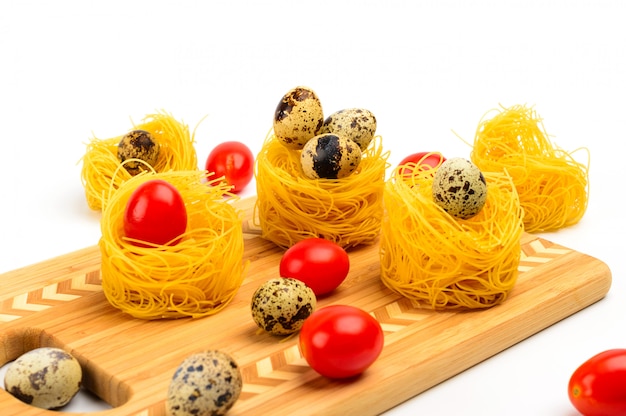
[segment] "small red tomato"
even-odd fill
[[[124,230],[126,237],[150,243],[163,245],[171,242],[175,245],[179,241],[175,239],[186,231],[187,223],[187,213],[183,199],[178,190],[170,183],[160,179],[153,179],[143,183],[134,190],[127,203],[124,215]],[[141,246],[147,246],[143,244],[135,243]]]
[[[436,168],[442,164],[446,159],[441,153],[437,152],[421,152],[412,154],[404,158],[399,164],[399,167],[408,163],[413,163],[421,170],[428,170]],[[411,167],[403,167],[401,174],[404,175],[411,175],[413,171]]]
[[[339,286],[346,278],[350,267],[349,256],[343,248],[334,242],[320,238],[308,238],[298,242],[285,251],[280,261],[279,268],[279,276],[294,278],[303,282],[318,296],[329,293]]]
[[[215,179],[223,177],[227,184],[232,186],[231,192],[236,193],[240,191],[251,181],[254,171],[254,156],[249,148],[243,143],[235,141],[227,141],[216,146],[210,153],[206,161],[205,169],[207,170],[209,180]]]
[[[303,356],[311,367],[320,374],[330,378],[339,379],[351,377],[360,374],[373,364],[382,351],[384,343],[384,334],[378,321],[372,316],[360,308],[347,305],[332,305],[317,310],[305,320],[299,335],[299,347]]]
[[[592,357],[575,370],[569,381],[568,390],[569,399],[577,410],[585,416],[611,416],[626,415],[626,349],[612,349],[600,353]]]

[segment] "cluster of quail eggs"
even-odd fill
[[[351,175],[357,168],[365,151],[374,137],[377,125],[375,116],[371,111],[361,108],[350,108],[337,111],[325,119],[320,99],[312,89],[299,85],[287,92],[281,99],[276,108],[273,123],[274,134],[286,147],[300,152],[300,160],[303,174],[309,179],[340,179]]]
[[[4,380],[5,390],[18,399],[23,402],[42,409],[58,409],[68,404],[79,391],[82,383],[82,369],[77,359],[63,349],[50,347],[41,347],[29,351],[23,354],[10,364],[5,374]]]

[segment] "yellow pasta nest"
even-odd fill
[[[487,200],[481,211],[472,218],[465,220],[455,218],[447,213],[434,202],[432,195],[432,173],[428,171],[416,171],[408,176],[398,167],[386,183],[384,198],[386,214],[381,228],[380,249],[381,278],[384,284],[392,290],[417,303],[435,309],[453,309],[458,308],[475,309],[489,307],[504,301],[516,282],[521,251],[521,235],[523,231],[522,212],[517,193],[509,176],[497,173],[484,173],[488,188]]]
[[[88,206],[94,210],[102,210],[104,201],[108,198],[108,194],[116,190],[123,183],[133,176],[124,169],[119,169],[122,165],[117,156],[118,145],[123,135],[117,137],[105,139],[92,138],[87,145],[86,152],[82,159],[83,164],[81,174],[81,178]],[[194,145],[194,134],[190,134],[189,127],[175,119],[172,115],[162,112],[147,115],[142,122],[132,128],[148,131],[160,146],[159,156],[155,166],[147,167],[158,172],[165,172],[171,170],[191,170],[198,169],[197,155]],[[125,163],[138,160],[128,158]]]
[[[254,212],[254,222],[262,229],[262,237],[271,241],[280,247],[287,248],[299,241],[307,238],[318,237],[333,241],[345,248],[374,243],[379,234],[383,213],[382,198],[387,164],[388,152],[383,153],[381,136],[375,137],[363,154],[359,167],[350,176],[339,179],[308,179],[302,174],[300,162],[300,152],[286,147],[271,133],[266,139],[256,159],[255,172],[257,191],[257,199]]]
[[[589,155],[587,151],[587,163],[583,164],[573,159],[573,153],[569,153],[557,147],[549,140],[541,120],[532,108],[518,105],[512,107],[495,110],[496,114],[491,118],[483,117],[476,131],[471,159],[482,171],[502,172],[506,170],[513,179],[524,211],[524,225],[527,232],[549,231],[578,223],[585,213],[588,203],[589,182],[588,177]]]
[[[225,199],[226,185],[217,184],[213,186],[203,181],[204,173],[197,170],[159,173],[142,173],[126,181],[106,202],[101,221],[102,234],[99,244],[102,259],[101,269],[102,285],[105,296],[113,306],[137,318],[150,319],[189,317],[195,318],[213,314],[223,309],[233,298],[242,284],[247,263],[243,261],[244,246],[241,213],[230,203],[238,199],[233,195]],[[176,187],[185,201],[188,219],[187,231],[182,235],[179,243],[171,246],[139,247],[130,243],[124,236],[124,213],[127,202],[138,185],[151,179],[163,179]]]

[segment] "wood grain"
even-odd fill
[[[434,312],[417,306],[390,291],[380,282],[377,245],[350,250],[351,269],[347,279],[336,291],[318,301],[318,307],[339,303],[355,305],[373,314],[381,323],[385,332],[385,347],[377,362],[360,377],[347,381],[333,381],[320,376],[307,366],[297,349],[297,336],[285,339],[258,332],[250,314],[249,306],[253,291],[264,281],[277,276],[281,250],[261,238],[250,220],[254,198],[237,202],[246,213],[245,256],[250,262],[248,273],[240,290],[231,304],[217,315],[200,319],[145,321],[132,318],[111,307],[101,292],[99,276],[99,251],[95,246],[4,274],[0,278],[0,365],[12,360],[30,349],[41,346],[60,346],[76,356],[84,367],[84,386],[115,407],[99,413],[103,416],[163,415],[167,389],[174,370],[186,356],[204,349],[221,349],[232,355],[241,366],[244,379],[243,393],[229,415],[256,414],[289,415],[293,414],[358,415],[378,414],[457,374],[603,298],[611,286],[611,272],[603,261],[528,234],[523,236],[519,279],[511,297],[501,305],[483,311],[463,312]],[[20,402],[4,391],[0,391],[0,407],[3,415],[53,415],[59,412],[43,411]]]

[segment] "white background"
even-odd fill
[[[299,84],[316,90],[327,114],[346,107],[366,107],[375,113],[392,166],[411,152],[439,150],[448,156],[467,156],[471,148],[457,136],[471,142],[482,114],[499,105],[533,105],[556,144],[568,151],[587,146],[591,153],[591,191],[588,212],[579,224],[543,237],[605,261],[613,271],[613,286],[605,299],[391,410],[388,414],[489,415],[576,415],[567,398],[567,383],[573,370],[584,360],[605,349],[626,346],[626,311],[623,236],[626,232],[624,216],[626,85],[626,3],[619,1],[376,1],[372,0],[299,2],[295,1],[5,1],[0,6],[0,273],[96,244],[99,237],[99,214],[88,209],[80,180],[80,160],[89,138],[119,136],[148,114],[162,108],[193,127],[205,116],[197,131],[197,150],[201,168],[211,148],[224,140],[243,140],[256,154],[271,124],[274,109],[284,92]],[[242,195],[252,195],[256,191],[252,183]]]

